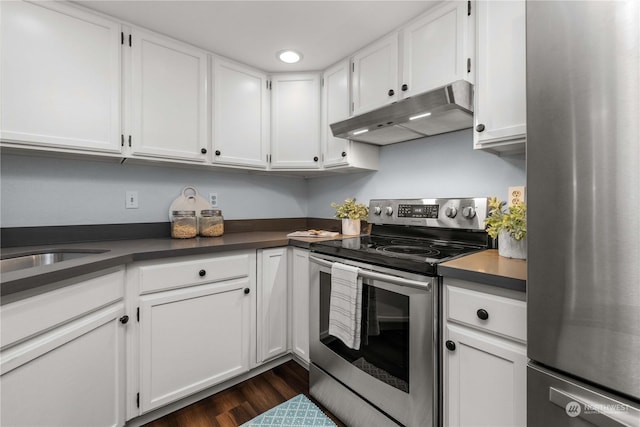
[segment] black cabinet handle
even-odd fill
[[[489,317],[489,313],[484,309],[478,309],[476,315],[477,313],[478,318],[479,318],[482,320],[487,320]]]
[[[408,86],[407,84],[403,84],[401,87],[402,91],[406,91],[408,90]]]
[[[316,156],[313,158],[314,162],[316,162],[320,159]]]
[[[200,277],[204,277],[206,274],[206,270],[203,269],[198,272],[200,273],[198,273]]]
[[[478,124],[476,127],[476,131],[481,132],[485,130],[485,125],[483,124]]]
[[[222,155],[221,154],[220,150],[216,150],[215,153],[216,156]]]
[[[128,323],[129,319],[129,316],[127,315],[122,316],[119,320],[122,324],[124,324]]]
[[[206,154],[207,153],[207,149],[206,148],[202,148],[201,151],[202,154]]]
[[[391,88],[388,92],[388,96],[393,96],[395,93],[396,92],[392,89]]]
[[[250,288],[245,288],[244,290],[244,294],[249,294],[250,292]]]
[[[341,152],[342,157],[346,157],[347,155],[347,153],[343,151],[342,154]]]
[[[455,351],[456,347],[455,343],[453,341],[449,340],[447,340],[445,344],[446,348],[450,351]]]

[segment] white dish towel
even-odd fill
[[[360,349],[361,335],[362,299],[362,278],[358,276],[359,268],[339,263],[333,263],[331,274],[331,286],[329,318],[329,334],[338,338],[344,342],[348,347],[356,350]]]

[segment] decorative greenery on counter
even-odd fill
[[[527,231],[526,222],[526,205],[523,203],[515,203],[506,210],[502,210],[506,202],[500,201],[497,197],[489,198],[489,215],[485,221],[488,234],[493,238],[497,238],[500,231],[504,230],[515,240],[520,241],[526,238]]]
[[[335,217],[341,219],[364,220],[368,219],[368,207],[363,204],[357,203],[355,198],[345,200],[344,204],[340,205],[336,203],[332,203],[331,206],[336,209]]]

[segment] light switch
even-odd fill
[[[125,206],[126,209],[139,209],[138,192],[136,191],[126,191],[126,195]]]

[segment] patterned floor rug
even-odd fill
[[[273,408],[242,425],[241,427],[261,427],[266,426],[277,427],[281,426],[294,427],[304,427],[337,426],[319,408],[304,395],[300,394],[289,400]]]

